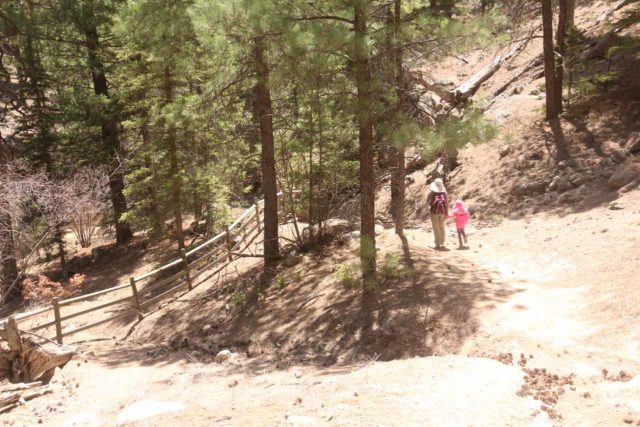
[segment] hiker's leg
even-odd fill
[[[457,230],[457,234],[459,242],[459,246],[461,247],[463,246],[463,242],[462,237],[464,234],[464,230],[459,228]]]
[[[434,235],[434,239],[436,247],[440,246],[439,245],[438,233],[437,222],[437,215],[436,215],[432,213],[430,215],[432,226],[432,230]]]
[[[445,241],[445,218],[444,214],[439,214],[437,215],[438,219],[439,239],[439,243],[440,245],[444,245]]]
[[[467,237],[464,229],[465,228],[461,229],[462,236],[465,244],[467,243]]]

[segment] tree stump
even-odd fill
[[[40,343],[33,338],[21,336],[16,320],[11,316],[0,331],[0,337],[7,342],[0,342],[0,376],[12,382],[31,382],[39,380],[46,384],[50,381],[54,374],[56,367],[63,368],[75,354],[75,350],[67,346],[61,346],[49,341]]]

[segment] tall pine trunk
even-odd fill
[[[14,238],[12,217],[8,212],[4,213],[0,213],[0,228],[2,247],[0,247],[0,257],[2,268],[2,297],[9,291],[9,287],[17,280],[18,276],[17,258],[15,251],[15,242]],[[14,286],[8,298],[17,298],[19,295],[19,288]]]
[[[174,217],[174,237],[178,244],[179,249],[184,249],[184,235],[182,225],[182,180],[178,160],[177,133],[175,124],[169,122],[167,130],[167,145],[170,163],[169,168],[169,175],[172,184],[171,189],[171,199]],[[170,104],[173,99],[173,85],[171,71],[167,66],[164,73],[164,87],[165,103]]]
[[[265,262],[265,267],[279,258],[278,220],[277,199],[277,188],[275,162],[275,156],[272,115],[273,116],[269,83],[269,71],[265,56],[266,49],[264,36],[256,36],[254,40],[254,62],[257,79],[254,92],[256,97],[256,108],[259,124],[261,148],[262,189],[265,202],[263,211],[264,221],[264,238],[263,247]]]
[[[556,91],[555,95],[556,107],[560,114],[563,110],[563,106],[562,102],[563,98],[563,89],[564,67],[566,51],[566,36],[568,21],[568,0],[559,0],[558,4],[559,8],[558,23],[556,34],[556,41],[559,57],[557,61],[556,72],[556,78],[555,87]]]
[[[391,186],[391,204],[392,216],[394,221],[396,234],[402,237],[404,225],[405,189],[405,161],[404,146],[392,145],[391,148],[392,165]],[[395,0],[394,5],[393,28],[394,37],[393,46],[393,57],[395,76],[395,82],[397,93],[397,105],[395,109],[398,117],[401,116],[404,105],[404,93],[403,52],[400,39],[401,21],[401,14],[402,0]]]
[[[556,99],[557,90],[556,81],[556,70],[553,43],[553,17],[552,4],[551,0],[542,0],[543,45],[544,68],[546,99],[546,115],[547,121],[558,117],[558,105]]]
[[[365,0],[354,0],[354,25],[355,35],[354,46],[355,74],[357,93],[357,118],[359,134],[359,176],[361,201],[360,205],[361,227],[360,255],[363,280],[366,286],[375,279],[376,273],[375,211],[375,182],[373,170],[373,137],[371,83],[370,57],[367,44],[367,13]]]
[[[124,188],[124,175],[118,163],[118,154],[120,150],[120,144],[118,124],[118,116],[113,112],[108,111],[102,113],[100,119],[102,145],[107,157],[107,163],[112,170],[109,179],[110,197],[115,219],[116,243],[121,244],[125,243],[131,239],[133,235],[128,222],[119,220],[127,210],[127,203],[123,192]],[[92,10],[84,30],[85,43],[87,50],[95,95],[109,97],[108,86],[103,63],[99,57],[99,38]]]

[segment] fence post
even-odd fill
[[[230,231],[227,224],[224,227],[225,231],[226,243],[228,254],[228,260],[229,262],[233,261],[233,257],[231,251],[233,247],[233,243],[232,243]]]
[[[61,321],[59,302],[59,299],[56,297],[55,299],[54,297],[52,302],[55,320],[56,334],[56,339],[58,343],[59,344],[63,344],[62,328]]]
[[[255,204],[256,220],[258,229],[258,233],[260,233],[262,231],[261,229],[260,214],[259,201],[256,200]]]
[[[131,286],[134,299],[138,320],[142,320],[143,318],[140,301],[136,285],[135,279],[134,277],[130,277],[130,284]]]
[[[188,260],[184,249],[180,249],[180,254],[182,259],[185,272],[185,277],[189,291],[193,290],[192,281],[190,275]]]

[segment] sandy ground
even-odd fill
[[[640,190],[620,198],[621,210],[610,210],[605,207],[563,217],[542,214],[518,221],[507,220],[494,228],[481,228],[470,236],[470,250],[457,251],[451,238],[448,252],[433,251],[428,229],[407,230],[407,243],[414,260],[427,255],[433,264],[443,263],[490,272],[483,279],[502,292],[500,298],[477,298],[471,311],[475,331],[463,341],[457,355],[405,358],[384,362],[371,359],[327,367],[301,364],[283,368],[253,366],[247,357],[239,353],[233,363],[217,364],[195,352],[185,350],[158,355],[162,346],[109,341],[79,344],[81,355],[55,377],[51,396],[30,402],[1,418],[6,425],[33,425],[40,421],[47,425],[363,425],[608,425],[640,422],[640,331],[635,324],[640,316],[640,296],[632,279],[640,274]],[[552,419],[541,409],[543,403],[529,396],[518,396],[525,373],[517,361],[521,352],[527,357],[526,368],[544,368],[551,373],[574,378],[553,407],[563,418]],[[387,229],[378,238],[386,251],[401,251],[401,242]],[[435,272],[427,279],[435,286],[446,281]],[[512,353],[514,364],[499,356]]]

